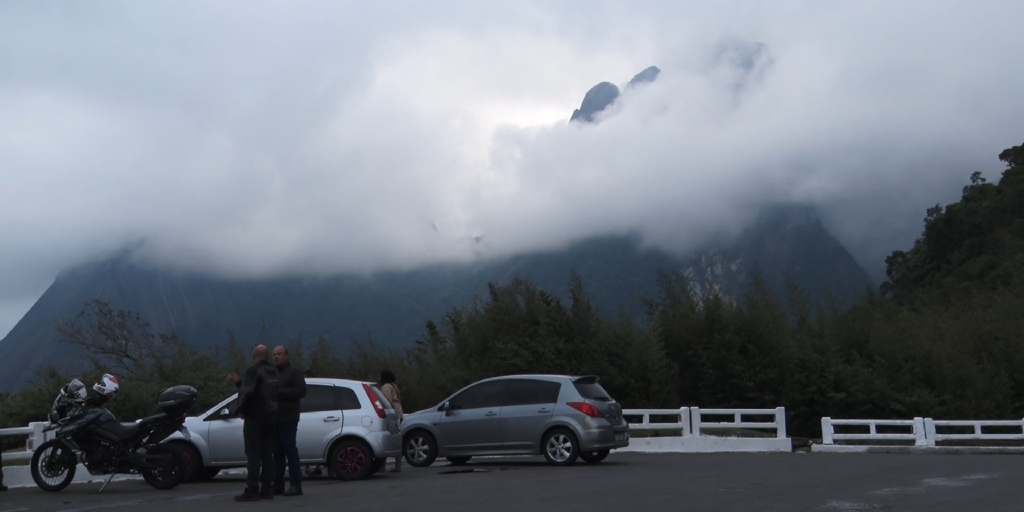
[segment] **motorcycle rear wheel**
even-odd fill
[[[30,469],[32,477],[37,486],[46,491],[53,492],[61,491],[71,483],[75,475],[77,462],[74,452],[69,449],[57,440],[51,440],[42,444],[34,451]]]
[[[148,449],[147,454],[161,456],[160,467],[140,469],[140,473],[148,484],[159,490],[169,490],[181,484],[188,475],[189,471],[189,461],[180,447],[173,444],[159,444]]]

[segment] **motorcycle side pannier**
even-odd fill
[[[170,415],[176,415],[184,413],[192,407],[196,403],[198,396],[198,392],[194,387],[185,385],[177,385],[166,389],[161,392],[158,397],[159,405],[162,411]]]

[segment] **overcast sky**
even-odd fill
[[[975,169],[997,179],[999,150],[1024,142],[1024,68],[1017,63],[1024,40],[1024,2],[909,1],[697,2],[524,1],[510,2],[185,1],[0,1],[0,334],[7,333],[61,270],[141,240],[143,255],[157,262],[234,276],[368,271],[553,248],[592,234],[641,232],[649,243],[679,252],[699,246],[707,236],[739,230],[762,203],[797,200],[818,204],[828,225],[866,267],[877,273],[886,253],[913,243],[928,205],[952,202]],[[601,80],[622,85],[652,63],[663,70],[655,84],[627,91],[596,125],[567,124],[586,91]],[[739,57],[756,42],[766,46],[751,69]]]

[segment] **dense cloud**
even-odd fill
[[[413,2],[107,2],[103,3],[9,2],[0,6],[0,242],[0,334],[6,332],[61,269],[135,243],[144,257],[166,264],[236,276],[365,271],[494,256],[561,245],[594,234],[639,230],[648,242],[680,252],[741,228],[766,202],[799,201],[820,205],[827,223],[869,269],[877,272],[885,254],[914,240],[927,206],[952,201],[972,170],[996,176],[998,151],[1022,142],[1024,70],[1011,64],[1024,40],[1016,25],[1024,9],[1015,3],[871,2],[706,3],[530,2],[487,6],[452,0],[424,6]],[[566,122],[586,91],[602,80],[618,84],[623,95],[592,124]],[[632,75],[653,64],[663,71],[654,83],[624,89]]]

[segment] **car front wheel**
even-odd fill
[[[574,463],[579,455],[579,445],[576,437],[572,432],[567,429],[560,428],[551,431],[546,434],[542,442],[543,453],[546,459],[550,464],[557,465],[570,465]]]
[[[436,460],[438,453],[436,439],[428,432],[420,430],[409,433],[404,437],[403,448],[405,459],[411,466],[418,467],[428,467]]]

